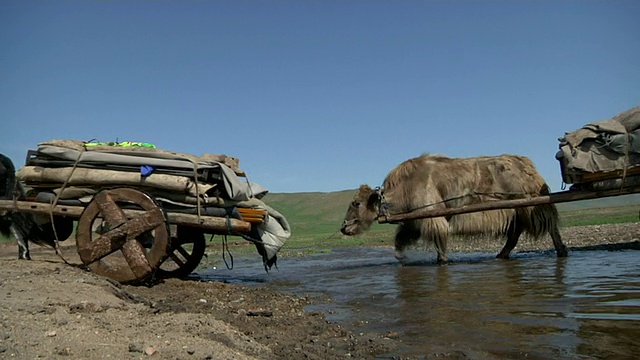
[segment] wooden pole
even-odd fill
[[[454,215],[491,210],[515,208],[546,204],[567,202],[599,198],[640,193],[640,186],[620,189],[616,189],[596,191],[567,191],[552,193],[547,195],[529,198],[506,200],[489,201],[481,203],[466,205],[460,207],[437,209],[421,209],[412,211],[407,213],[393,214],[386,216],[382,215],[377,218],[379,223],[394,223],[402,221]]]
[[[77,218],[79,217],[84,209],[82,206],[74,206],[58,205],[51,209],[51,205],[47,203],[39,203],[26,201],[0,200],[0,210],[6,210],[33,213],[44,215],[48,215],[50,211],[55,215],[66,216]]]
[[[251,223],[249,222],[236,219],[227,219],[223,217],[201,216],[199,220],[196,214],[186,214],[174,212],[168,212],[167,217],[170,224],[190,226],[206,229],[219,233],[226,234],[229,230],[233,233],[248,233],[251,229]],[[51,205],[46,203],[39,203],[24,201],[0,200],[0,210],[4,210],[17,211],[47,215],[51,212],[55,215],[67,216],[75,218],[79,218],[85,207],[79,206],[75,206],[57,205],[51,209]],[[144,212],[141,210],[124,209],[125,214],[138,214]]]

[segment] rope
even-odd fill
[[[231,234],[232,232],[231,218],[227,215],[226,217],[225,215],[226,220],[227,230],[227,234]]]
[[[253,192],[253,188],[252,190],[251,184],[249,180],[248,175],[244,174],[245,179],[249,192],[250,198],[256,197],[255,196],[255,194]]]
[[[232,254],[229,248],[228,241],[228,236],[232,231],[231,220],[229,216],[225,216],[226,220],[227,230],[227,234],[222,234],[222,257],[226,267],[228,270],[232,270],[234,266],[234,259]],[[228,254],[230,259],[230,263],[227,261],[226,254]],[[214,236],[212,233],[210,240],[211,242]]]
[[[380,197],[380,207],[378,211],[378,215],[380,216],[384,216],[385,218],[389,216],[389,208],[388,203],[384,197],[384,193],[381,187],[377,187],[376,186],[375,191]]]
[[[228,270],[232,270],[234,265],[234,261],[233,256],[229,250],[228,239],[227,235],[226,234],[221,236],[223,237],[222,241],[222,255],[225,265]],[[230,266],[228,262],[227,261],[225,253],[229,253],[228,254],[230,258],[231,264]]]
[[[50,204],[49,211],[49,217],[52,225],[52,229],[54,234],[54,245],[55,253],[62,259],[65,264],[70,265],[70,264],[62,255],[59,245],[59,239],[56,228],[54,219],[53,210],[55,209],[64,189],[66,188],[78,165],[83,154],[86,150],[86,146],[83,146],[77,157],[71,170],[68,177],[66,178],[59,191],[54,198]],[[92,138],[89,142],[94,140]]]
[[[464,198],[472,196],[489,196],[495,198],[500,198],[500,196],[510,195],[512,196],[519,195],[521,196],[526,194],[518,192],[516,193],[499,192],[487,193],[475,192],[470,193],[450,198],[437,202],[420,206],[407,211],[409,212],[437,205]]]
[[[196,190],[197,215],[198,221],[200,223],[202,223],[201,214],[201,205],[200,192],[198,178],[198,167],[197,162],[191,159],[185,157],[186,160],[190,161],[194,165],[193,169],[194,173],[194,179]]]
[[[629,163],[630,139],[631,141],[629,132],[626,132],[626,140],[624,166],[621,184],[620,188],[622,189],[626,180],[628,165],[629,167]]]
[[[197,160],[194,160],[186,156],[177,156],[178,159],[185,160],[193,164],[193,179],[195,184],[196,194],[197,216],[198,222],[202,224],[201,213],[201,207],[200,188],[198,180],[198,167]]]

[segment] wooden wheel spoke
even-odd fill
[[[123,245],[121,249],[124,256],[129,266],[133,272],[136,278],[143,278],[149,275],[153,271],[146,257],[144,249],[140,243],[134,240],[129,240]]]
[[[125,232],[128,238],[135,238],[144,233],[152,230],[162,224],[164,221],[163,212],[158,208],[156,208],[134,217],[123,224],[118,228],[111,230],[114,231],[120,230]]]
[[[103,214],[103,217],[105,221],[111,228],[115,228],[121,225],[127,221],[127,218],[123,211],[115,202],[111,196],[107,191],[102,191],[96,195],[95,199],[98,209],[99,213]]]
[[[202,230],[195,228],[184,227],[178,226],[176,237],[172,238],[171,243],[171,248],[167,257],[156,273],[159,277],[185,277],[195,270],[203,257],[205,253],[206,241]]]
[[[178,265],[178,267],[181,267],[185,265],[185,262],[174,252],[173,251],[170,255],[170,259]],[[188,259],[187,257],[186,259]]]
[[[184,260],[182,259],[188,260],[191,256],[191,254],[185,249],[181,246],[180,245],[176,246],[173,246],[170,255],[171,260],[172,260],[179,266],[177,267],[182,267],[186,264]],[[182,257],[178,256],[178,254],[182,256]]]
[[[174,249],[181,254],[184,258],[189,258],[190,254],[190,253],[181,246],[179,246]]]
[[[127,239],[134,239],[140,235],[155,228],[163,223],[162,211],[156,208],[135,217],[116,228],[110,230],[95,239],[86,246],[78,249],[81,257],[91,262],[98,260],[114,252],[122,247],[127,241]]]
[[[109,232],[109,233],[99,236],[93,240],[90,244],[86,244],[83,246],[78,245],[78,252],[84,263],[91,263],[111,254],[121,248],[126,241],[126,234],[118,234],[121,236],[115,236],[114,231]]]

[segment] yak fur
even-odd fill
[[[0,153],[0,199],[12,199],[15,182],[15,169],[11,160]],[[10,212],[5,210],[0,210],[0,233],[6,237],[11,237],[11,229],[12,221]]]
[[[341,231],[348,236],[365,232],[379,215],[404,213],[419,209],[434,209],[453,208],[487,201],[526,198],[550,194],[549,188],[529,158],[515,155],[488,156],[469,158],[449,158],[444,156],[427,154],[402,162],[388,174],[380,191],[363,184],[356,192],[347,212]],[[447,262],[447,240],[450,235],[506,237],[506,243],[497,258],[507,258],[523,232],[537,239],[547,233],[551,235],[558,257],[567,256],[567,251],[561,239],[558,229],[559,216],[554,203],[528,207],[493,210],[449,216],[405,221],[398,225],[395,236],[396,257],[401,261],[406,260],[404,249],[421,239],[434,244],[438,255],[438,263]]]
[[[73,228],[73,223],[70,218],[55,216],[53,223],[47,216],[38,216],[30,213],[4,210],[0,210],[0,234],[6,237],[14,237],[18,244],[18,259],[30,259],[29,242],[32,242],[42,246],[55,247],[56,234],[62,241],[71,235]],[[7,200],[26,200],[26,190],[20,182],[16,180],[15,173],[15,168],[12,161],[7,157],[0,153],[0,199]],[[55,231],[52,224],[55,224]]]

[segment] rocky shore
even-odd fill
[[[17,261],[15,245],[1,247],[0,257],[0,358],[95,359],[316,359],[373,358],[377,354],[393,353],[398,344],[398,334],[391,333],[373,334],[353,333],[342,324],[326,322],[324,314],[304,311],[305,307],[316,299],[276,293],[268,290],[216,282],[187,281],[171,279],[149,286],[132,286],[119,284],[80,269],[74,246],[63,247],[63,256],[71,265],[66,264],[49,249],[35,249],[32,261]],[[640,249],[640,226],[636,223],[564,228],[562,233],[565,244],[573,251],[594,248],[615,249],[620,247]],[[451,244],[451,251],[498,251],[503,244],[459,241]],[[552,249],[551,239],[536,241],[524,239],[518,244],[517,251],[537,251]],[[427,358],[457,358],[455,354],[427,354]]]

